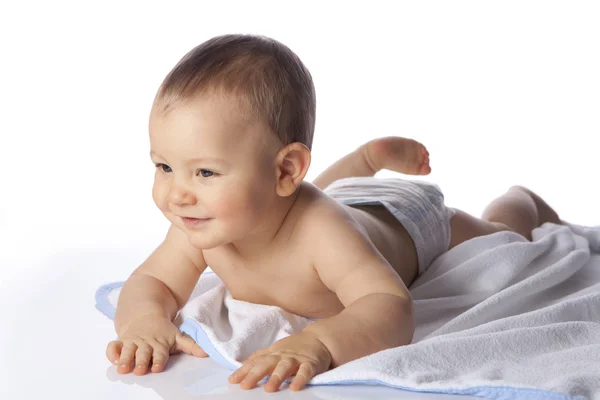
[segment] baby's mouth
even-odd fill
[[[189,228],[197,228],[203,225],[207,222],[211,220],[211,218],[204,218],[184,217],[180,217],[185,226]]]

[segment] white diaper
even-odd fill
[[[413,240],[415,245],[419,264],[419,276],[423,273],[437,256],[448,250],[451,237],[450,220],[456,211],[445,206],[443,194],[437,185],[422,181],[410,181],[397,178],[353,177],[336,180],[323,191],[335,200],[346,205],[383,205],[392,213],[407,231]]]

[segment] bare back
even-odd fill
[[[320,213],[318,208],[335,208],[340,218],[351,218],[363,229],[365,241],[370,241],[404,281],[406,286],[410,285],[416,274],[417,269],[417,260],[415,248],[409,236],[402,226],[383,207],[373,206],[350,207],[340,204],[329,198],[317,188],[309,184],[303,184],[300,194],[280,232],[279,237],[269,250],[252,260],[242,259],[221,247],[204,251],[204,259],[214,272],[220,277],[235,299],[254,303],[278,306],[292,313],[310,318],[325,318],[338,314],[344,307],[334,292],[329,289],[321,280],[312,263],[311,250],[315,246],[314,227],[324,223],[319,218]],[[327,246],[327,240],[320,240],[318,245]]]

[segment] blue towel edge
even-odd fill
[[[456,395],[469,395],[499,400],[583,400],[583,397],[574,397],[561,393],[540,389],[531,389],[506,386],[478,386],[456,389],[452,388],[442,389],[419,389],[393,385],[386,382],[373,379],[367,380],[342,380],[316,384],[310,383],[306,386],[343,386],[358,385],[383,386],[412,392],[433,393]],[[186,318],[179,329],[194,339],[198,345],[216,362],[231,371],[239,368],[225,359],[216,349],[199,323],[192,319]],[[116,310],[109,301],[110,292],[123,286],[124,281],[106,283],[99,287],[95,293],[96,309],[113,321]]]

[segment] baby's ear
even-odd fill
[[[279,151],[276,158],[276,191],[279,196],[286,197],[294,193],[297,187],[303,180],[308,170],[311,160],[311,154],[309,149],[303,143],[295,142],[286,146]]]

